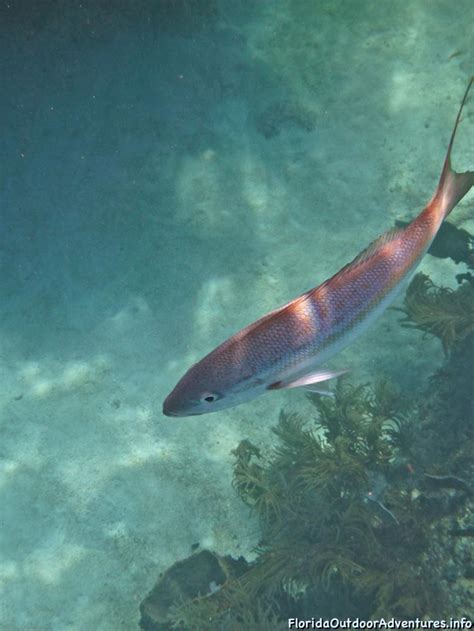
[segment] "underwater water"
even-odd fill
[[[414,218],[435,191],[458,106],[474,66],[474,5],[471,0],[298,1],[205,0],[34,2],[12,0],[0,6],[1,130],[0,211],[1,300],[0,343],[0,629],[8,631],[138,630],[141,604],[163,571],[198,548],[253,561],[261,533],[258,516],[242,502],[232,485],[234,450],[243,439],[268,448],[281,409],[314,418],[315,406],[300,390],[272,392],[249,403],[208,416],[173,419],[162,415],[162,402],[186,369],[234,332],[332,275],[396,221]],[[335,369],[350,369],[353,381],[363,384],[384,376],[396,385],[401,399],[425,398],[430,376],[446,362],[440,339],[400,325],[401,313],[390,309],[364,335],[330,362]],[[456,274],[468,272],[467,263],[426,255],[419,268],[437,284],[457,288]],[[460,172],[472,168],[473,100],[471,95],[458,135],[452,162]],[[456,227],[474,234],[473,194],[468,194],[449,218]]]

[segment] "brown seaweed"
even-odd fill
[[[469,334],[474,332],[474,286],[470,283],[464,283],[455,290],[445,287],[437,287],[428,276],[420,272],[413,279],[406,293],[403,307],[399,310],[405,313],[405,317],[402,321],[402,326],[417,329],[436,336],[440,339],[446,354],[453,346],[466,338]]]

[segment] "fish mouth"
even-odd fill
[[[176,417],[183,416],[178,412],[174,411],[167,405],[167,401],[165,400],[163,404],[162,411],[165,416],[172,417]]]
[[[167,416],[173,416],[171,417],[177,416],[177,414],[171,410],[169,405],[168,402],[169,397],[167,397],[164,401],[162,407],[162,413]]]
[[[162,411],[165,416],[174,417],[178,417],[182,415],[179,412],[179,406],[177,406],[173,400],[172,393],[167,396],[163,402]]]
[[[169,411],[164,408],[163,409],[163,414],[170,417],[177,417],[180,415],[173,412]]]
[[[183,417],[195,415],[196,413],[186,411],[185,409],[180,410],[180,409],[176,410],[170,409],[170,407],[167,403],[167,399],[163,404],[162,412],[166,416],[174,418],[178,418]]]
[[[176,412],[169,409],[167,407],[164,403],[163,405],[163,409],[162,411],[165,416],[176,418],[180,418],[190,416],[195,416],[200,415],[203,413],[201,412],[191,412],[183,410],[182,412],[178,411]]]
[[[163,409],[163,414],[166,416],[176,418],[181,418],[185,417],[202,415],[202,412],[188,412],[178,413]]]

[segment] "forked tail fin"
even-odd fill
[[[444,218],[445,218],[466,194],[474,184],[474,171],[469,171],[462,173],[458,173],[453,170],[451,166],[451,153],[456,133],[460,120],[462,111],[471,87],[474,81],[474,76],[472,76],[466,89],[457,115],[454,127],[449,144],[445,161],[439,183],[433,199],[438,201]]]

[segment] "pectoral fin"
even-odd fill
[[[293,380],[288,380],[284,379],[276,382],[268,386],[268,389],[285,389],[302,387],[312,392],[316,392],[320,394],[332,394],[326,390],[315,387],[315,384],[323,382],[340,376],[350,371],[346,370],[335,371],[327,370],[321,370],[306,374]]]

